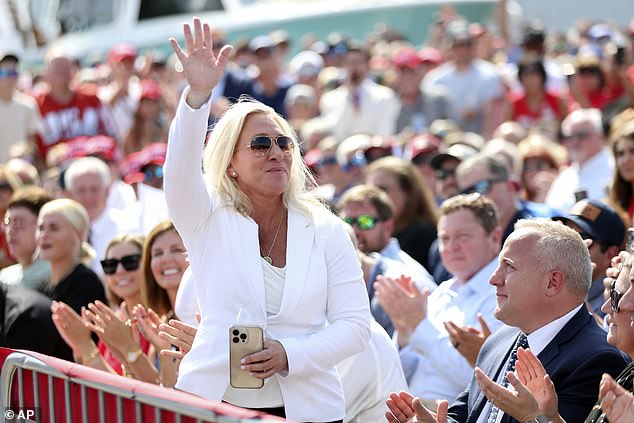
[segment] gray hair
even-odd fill
[[[110,170],[107,164],[98,158],[94,157],[83,157],[73,161],[66,170],[64,174],[64,182],[67,190],[72,191],[77,177],[78,177],[88,174],[98,174],[101,178],[104,187],[109,187],[111,180]]]
[[[472,168],[480,166],[485,167],[490,174],[492,178],[502,180],[508,180],[510,176],[510,171],[508,163],[503,158],[496,154],[488,152],[480,152],[473,156],[466,159],[460,163],[456,170],[458,177],[459,178]]]
[[[539,237],[532,251],[533,258],[544,269],[552,270],[556,269],[561,271],[565,276],[567,285],[571,292],[575,293],[584,298],[587,294],[592,280],[592,266],[589,251],[581,237],[577,232],[558,221],[553,221],[546,218],[534,218],[517,220],[512,236],[519,231],[528,231]]]
[[[603,130],[602,115],[601,111],[595,108],[587,108],[583,109],[577,109],[570,113],[562,122],[561,127],[561,131],[564,136],[570,135],[572,125],[581,122],[586,122],[590,123],[598,134],[603,134]]]

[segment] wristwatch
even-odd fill
[[[527,423],[551,423],[549,419],[546,417],[542,415],[540,415],[531,420],[526,422]]]
[[[126,355],[126,359],[127,363],[132,364],[136,362],[141,355],[142,354],[142,350],[141,349],[137,349],[137,350],[130,352],[129,351]]]

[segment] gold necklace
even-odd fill
[[[267,255],[262,257],[267,263],[272,264],[272,259],[270,256],[277,239],[285,213],[283,213],[278,224],[278,226],[275,234],[274,239]],[[260,251],[262,255],[263,253],[260,246]]]

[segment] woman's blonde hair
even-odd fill
[[[288,185],[283,197],[284,202],[287,207],[296,207],[309,216],[315,207],[324,208],[317,198],[309,189],[316,186],[315,180],[302,159],[296,134],[286,120],[280,116],[271,108],[250,98],[241,98],[238,102],[231,106],[213,127],[204,151],[203,167],[205,175],[211,186],[220,194],[226,197],[230,203],[241,213],[248,215],[253,211],[252,205],[248,197],[240,188],[235,179],[228,175],[227,171],[236,148],[237,143],[245,122],[248,117],[253,114],[261,113],[273,119],[280,127],[284,135],[290,136],[294,141],[297,147],[292,150],[292,161]]]
[[[58,213],[70,224],[78,238],[80,247],[78,253],[78,257],[84,265],[89,266],[96,254],[93,248],[86,242],[89,228],[89,219],[88,214],[84,207],[79,203],[70,199],[65,198],[63,199],[57,199],[44,204],[40,211],[38,220],[41,220],[43,216],[49,213]]]
[[[145,239],[143,235],[135,234],[120,234],[111,239],[106,248],[104,256],[106,259],[110,250],[117,245],[126,244],[130,244],[137,248],[140,254],[143,254],[144,243]],[[106,283],[106,294],[109,304],[113,306],[122,304],[123,299],[110,290]],[[140,289],[144,285],[143,274],[141,274],[139,284]],[[130,309],[137,304],[128,304]]]

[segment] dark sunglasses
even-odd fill
[[[506,179],[485,179],[474,184],[462,190],[460,194],[469,194],[474,193],[485,194],[490,192],[494,184],[500,182],[504,182]]]
[[[619,304],[623,294],[616,290],[616,280],[613,280],[611,284],[610,293],[610,302],[612,310],[616,313],[620,313],[620,309]]]
[[[283,135],[275,137],[271,137],[262,135],[253,138],[247,148],[251,149],[257,157],[262,157],[270,151],[274,140],[282,152],[284,156],[290,156],[295,144],[291,137]]]
[[[374,228],[378,222],[385,220],[377,217],[366,215],[361,215],[355,218],[353,217],[344,217],[343,220],[347,223],[352,226],[357,226],[361,230],[369,230]]]
[[[121,263],[123,267],[126,271],[133,271],[138,270],[141,260],[141,254],[134,254],[130,255],[124,256],[119,259],[106,259],[100,261],[104,272],[107,275],[111,275],[115,274],[119,263]]]
[[[431,160],[434,155],[434,153],[430,154],[420,154],[411,159],[411,162],[416,165],[430,164]]]
[[[15,78],[19,75],[18,74],[17,70],[11,69],[0,69],[0,79],[11,78]]]
[[[452,168],[450,169],[440,169],[436,170],[435,175],[436,179],[443,180],[444,180],[450,176],[455,176],[456,172],[456,168]]]

